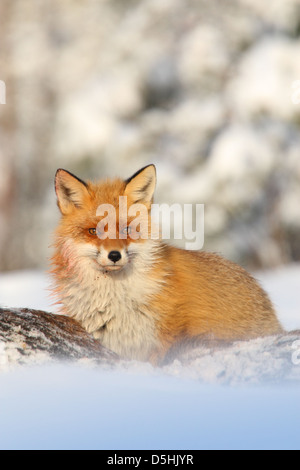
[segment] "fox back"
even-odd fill
[[[65,170],[59,169],[56,174],[55,185],[58,204],[62,217],[55,235],[55,252],[52,259],[54,284],[53,292],[61,305],[61,312],[70,316],[78,321],[105,346],[111,349],[124,358],[158,362],[174,344],[187,339],[207,337],[229,341],[274,334],[282,331],[268,296],[258,284],[245,270],[215,254],[182,250],[165,244],[160,240],[151,238],[151,208],[156,182],[156,169],[150,164],[125,181],[120,179],[103,181],[97,184],[83,181]],[[127,202],[124,216],[123,198]],[[135,207],[139,212],[131,211]]]

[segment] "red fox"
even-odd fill
[[[156,182],[156,167],[150,164],[125,181],[121,179],[107,180],[99,183],[85,182],[63,169],[57,170],[55,181],[57,200],[62,217],[55,235],[55,252],[52,259],[54,283],[53,291],[62,307],[60,312],[72,317],[105,346],[123,358],[159,363],[176,343],[190,339],[207,338],[223,341],[244,340],[261,336],[279,334],[282,329],[267,295],[254,278],[239,266],[213,253],[189,251],[166,244],[161,240],[143,236],[140,227],[134,226],[132,217],[120,223],[120,195],[127,198],[129,208],[136,204],[145,206],[148,217],[147,231],[150,226],[150,216]],[[116,212],[115,237],[103,236],[105,229],[112,221],[99,210],[101,205],[113,207]]]

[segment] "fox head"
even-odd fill
[[[150,214],[156,182],[156,170],[154,165],[149,165],[135,173],[132,177],[124,181],[120,179],[103,181],[97,184],[84,181],[64,169],[57,169],[55,180],[55,188],[58,206],[62,215],[57,234],[64,262],[68,270],[76,269],[80,260],[88,260],[89,264],[93,269],[107,273],[121,271],[133,263],[141,250],[143,245],[149,237],[151,226]]]

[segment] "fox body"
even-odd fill
[[[114,351],[124,358],[155,362],[163,358],[169,349],[179,342],[194,338],[209,338],[228,341],[246,339],[275,334],[282,331],[269,298],[253,277],[242,268],[216,254],[183,250],[164,243],[159,239],[142,236],[141,225],[150,232],[150,213],[156,181],[156,171],[154,165],[149,165],[127,180],[107,180],[99,183],[85,182],[64,170],[57,170],[55,185],[58,203],[62,216],[55,235],[55,252],[52,259],[54,283],[53,291],[62,307],[61,312],[70,316],[78,321],[105,346]],[[119,196],[126,196],[129,208],[135,204],[143,204],[149,217],[146,222],[132,229],[132,217],[120,222]],[[99,229],[101,221],[108,227],[110,220],[104,218],[104,213],[99,214],[99,206],[112,205],[116,212],[115,237],[103,236],[104,225]]]

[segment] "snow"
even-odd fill
[[[257,273],[256,277],[267,291],[271,298],[275,306],[279,318],[282,324],[287,331],[298,329],[300,329],[299,293],[300,285],[300,266],[296,263],[285,267],[262,273]]]
[[[102,372],[92,370],[56,366],[51,368],[26,370],[5,376],[0,391],[0,447],[7,449],[103,449],[108,450],[171,449],[175,450],[186,449],[295,449],[300,447],[299,426],[300,401],[298,388],[267,387],[263,388],[230,388],[205,385],[196,381],[182,380],[166,377],[158,373],[154,376],[146,373]]]
[[[3,307],[30,308],[52,312],[54,312],[49,289],[50,283],[50,279],[46,273],[38,271],[25,270],[23,271],[11,272],[3,274],[0,274],[0,306]]]
[[[237,343],[225,350],[208,351],[204,348],[196,350],[160,368],[134,361],[122,363],[114,368],[97,367],[91,362],[71,366],[53,363],[3,369],[0,373],[0,449],[103,449],[108,450],[171,449],[175,450],[194,449],[300,449],[299,423],[300,413],[300,364],[292,359],[295,351],[284,336],[274,348],[274,338],[269,338]],[[0,275],[0,306],[38,308],[53,311],[47,290],[49,283],[48,275],[40,272],[27,271]],[[300,265],[291,265],[274,271],[255,274],[271,296],[276,306],[280,320],[287,330],[300,329],[300,317],[298,309]]]

